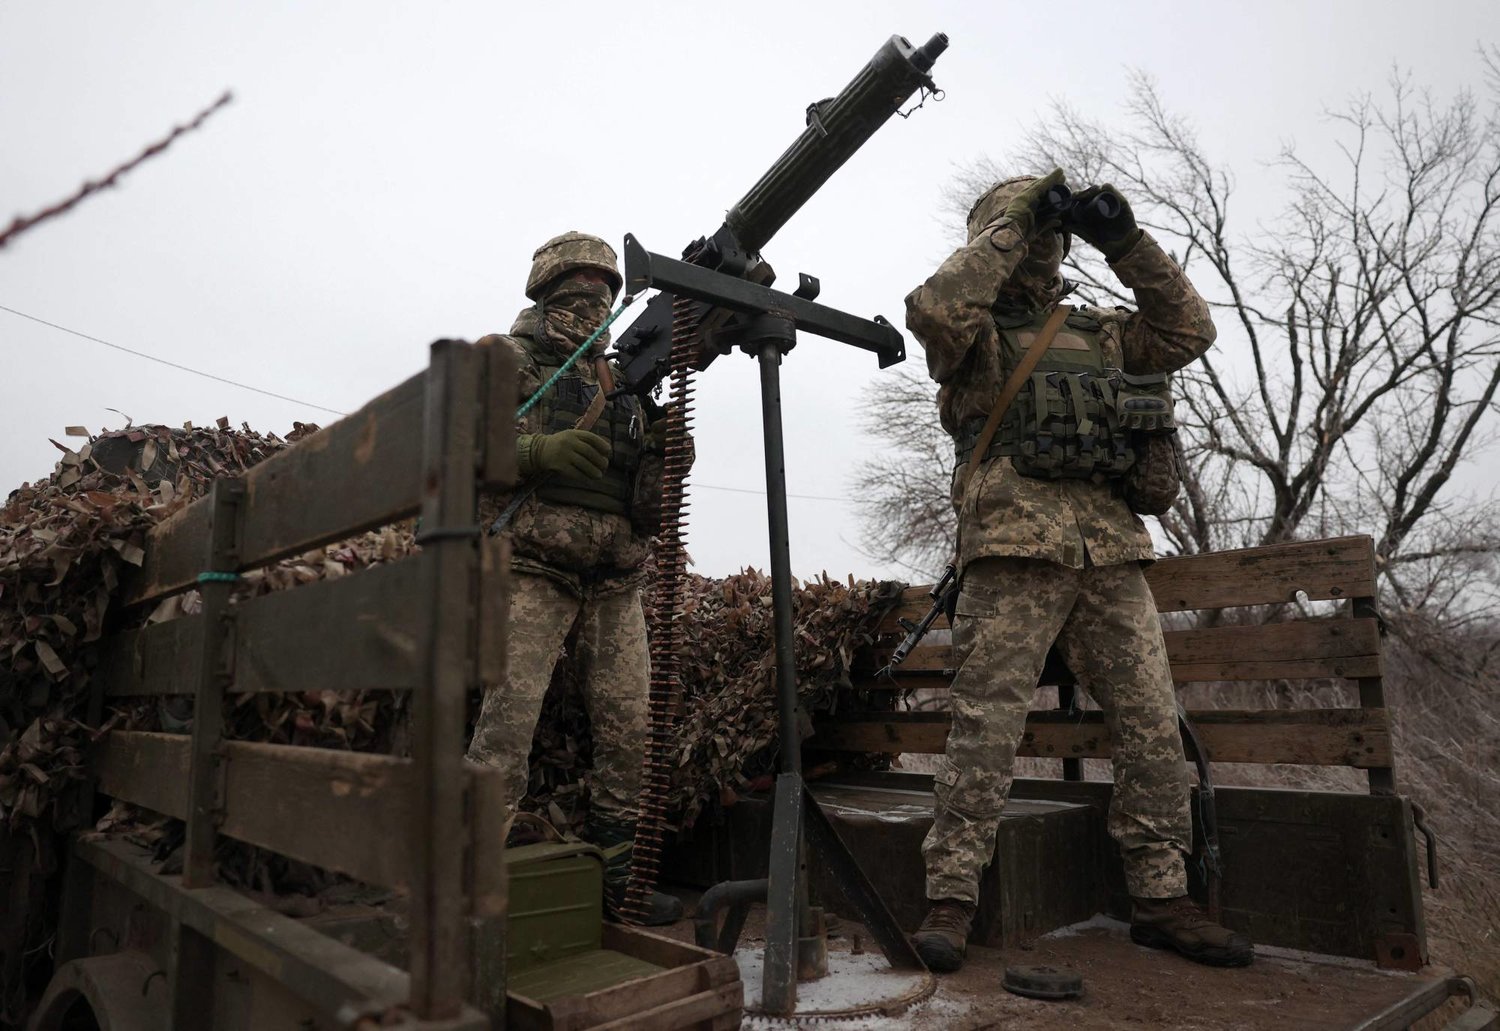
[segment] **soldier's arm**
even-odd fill
[[[1206,352],[1215,340],[1216,332],[1208,306],[1179,266],[1148,233],[1143,232],[1139,240],[1124,254],[1111,263],[1111,268],[1123,285],[1133,290],[1139,310],[1124,317],[1122,343],[1124,371],[1134,374],[1169,373],[1185,367]]]
[[[923,345],[931,378],[940,383],[948,381],[976,346],[982,347],[995,339],[996,331],[991,311],[1000,289],[1026,255],[1027,245],[1013,220],[1002,218],[981,232],[971,243],[954,251],[926,281],[906,296],[906,324]]]

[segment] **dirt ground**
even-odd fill
[[[747,1016],[744,1028],[795,1027],[873,1031],[970,1031],[999,1027],[1029,1031],[1179,1029],[1183,1031],[1328,1031],[1350,1028],[1414,991],[1433,971],[1418,975],[1379,971],[1371,964],[1274,949],[1260,949],[1251,967],[1234,970],[1210,968],[1130,943],[1125,924],[1098,916],[1090,922],[1063,929],[1020,948],[1004,950],[972,947],[963,971],[938,978],[935,994],[898,1016],[782,1022]],[[1047,1002],[1013,996],[1000,986],[1007,965],[1068,967],[1083,976],[1086,994],[1079,1000]],[[853,948],[868,954],[875,946],[858,925],[840,921],[830,939],[830,966],[850,966],[835,960]],[[806,994],[817,1000],[839,997],[853,1000],[880,990],[878,976],[862,969],[874,965],[866,961],[842,994],[836,986],[823,984]],[[751,912],[740,950],[754,952],[763,946],[760,912]],[[910,975],[890,974],[889,998],[899,996],[910,983]],[[755,1007],[759,984],[746,983],[747,1008]],[[672,932],[690,940],[692,925],[685,921]],[[741,966],[758,974],[758,956]]]

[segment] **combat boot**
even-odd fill
[[[975,904],[953,899],[942,899],[935,902],[918,930],[910,939],[917,953],[931,971],[944,973],[957,971],[962,966],[966,953],[966,947],[976,909]]]
[[[684,909],[681,900],[672,895],[653,890],[647,898],[646,914],[641,917],[626,915],[625,904],[628,874],[625,878],[605,881],[605,903],[607,915],[616,923],[629,923],[652,927],[669,925],[683,918]]]
[[[1187,896],[1165,899],[1133,898],[1133,916],[1130,933],[1133,942],[1150,947],[1172,950],[1193,961],[1214,966],[1236,967],[1249,965],[1254,957],[1253,947],[1249,939],[1212,921],[1202,909]]]
[[[607,916],[617,922],[639,923],[645,926],[665,926],[683,918],[682,902],[674,896],[653,890],[647,898],[646,913],[639,918],[626,916],[624,906],[629,877],[636,824],[591,815],[584,827],[582,838],[600,847],[604,855],[604,902]]]

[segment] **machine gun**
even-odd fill
[[[920,88],[924,95],[942,95],[928,73],[948,45],[948,36],[939,32],[918,49],[902,36],[892,36],[837,96],[817,102],[807,108],[807,127],[774,164],[729,211],[722,226],[711,236],[694,241],[682,253],[685,262],[768,286],[775,279],[772,269],[760,256],[760,250],[818,189]],[[617,363],[617,391],[644,396],[654,391],[668,373],[673,331],[673,295],[664,293],[654,296],[640,316],[620,335],[613,356]],[[731,313],[697,301],[690,322],[700,341],[735,317]],[[705,368],[720,352],[704,346],[694,367]]]
[[[907,631],[907,635],[893,651],[888,663],[876,675],[881,678],[893,678],[894,668],[901,664],[925,636],[940,614],[947,614],[951,624],[959,590],[956,566],[950,563],[946,568],[940,580],[928,593],[934,602],[926,615],[917,623],[904,618],[898,620],[900,626]]]

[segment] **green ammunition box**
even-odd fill
[[[602,947],[603,895],[603,858],[599,848],[579,841],[530,845],[506,850],[509,885],[508,933],[506,947],[508,990],[544,1003],[561,997],[579,995],[662,971],[658,965]]]

